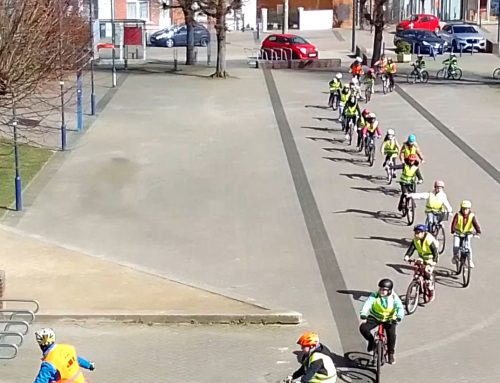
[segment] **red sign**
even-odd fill
[[[143,45],[142,38],[142,28],[138,27],[125,26],[124,29],[124,45]]]

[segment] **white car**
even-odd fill
[[[454,51],[458,51],[462,48],[464,50],[473,49],[482,51],[486,49],[486,40],[478,31],[474,26],[466,24],[446,24],[442,29],[442,36],[449,41],[450,46],[452,46]]]

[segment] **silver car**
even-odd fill
[[[479,50],[486,50],[486,40],[477,30],[474,26],[466,24],[446,24],[442,29],[442,36],[449,41],[450,46],[452,46],[454,50],[460,50],[461,47],[464,50],[472,49]]]

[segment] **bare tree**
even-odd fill
[[[388,0],[375,0],[374,7],[374,13],[373,24],[375,28],[372,59],[371,65],[373,66],[380,58],[381,54],[383,37],[383,32],[385,24],[384,17],[384,7],[387,1]]]
[[[194,33],[195,15],[198,8],[197,0],[174,0],[174,3],[172,5],[172,0],[160,0],[160,5],[163,10],[174,9],[181,9],[184,17],[184,21],[187,29],[186,61],[186,65],[195,65]],[[152,1],[156,3],[156,0]]]
[[[14,106],[16,106],[16,116],[31,113],[45,115],[58,109],[60,105],[55,104],[50,107],[50,101],[53,97],[51,89],[55,87],[58,80],[63,79],[67,73],[72,73],[86,65],[90,55],[88,42],[89,34],[87,22],[80,17],[78,8],[73,4],[73,0],[0,0],[0,113],[2,117],[0,124],[6,125],[13,117]],[[2,129],[4,136],[10,129]]]
[[[199,0],[199,4],[202,12],[215,19],[215,25],[217,40],[217,54],[216,71],[212,75],[212,77],[223,78],[227,78],[226,63],[226,34],[227,30],[226,21],[226,16],[231,12],[241,9],[243,2],[242,0]]]

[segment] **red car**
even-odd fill
[[[439,18],[433,15],[425,14],[418,14],[412,16],[407,20],[402,20],[397,26],[396,31],[411,29],[420,29],[432,31],[434,32],[435,30],[440,28],[439,23]]]
[[[290,59],[291,54],[291,59],[308,60],[314,60],[318,59],[318,51],[316,47],[301,37],[293,34],[271,34],[262,43],[261,49],[263,50],[263,55],[267,55],[269,59]]]

